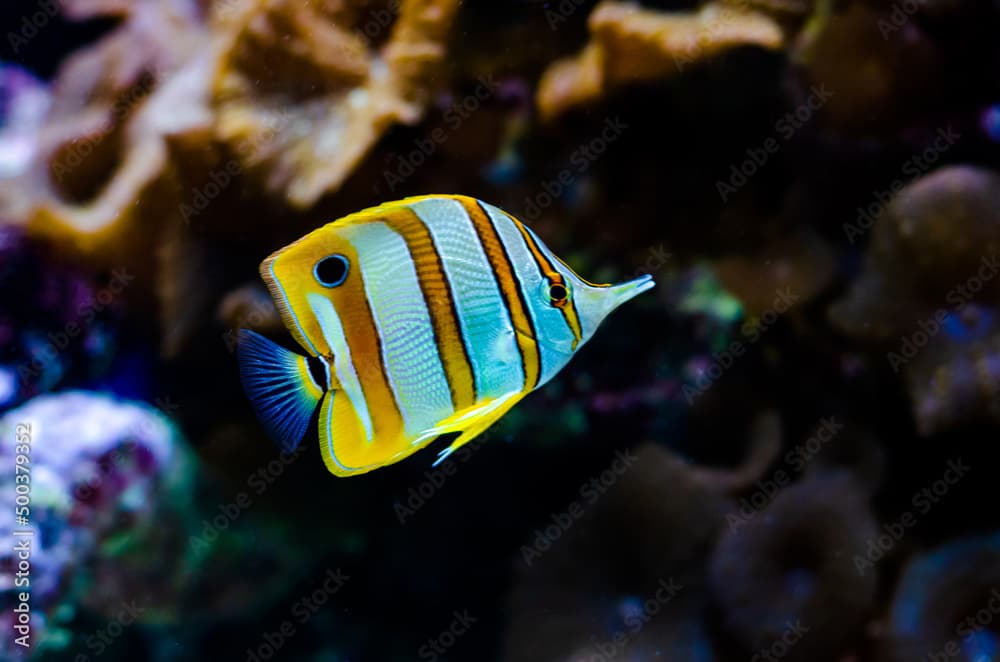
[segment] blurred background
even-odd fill
[[[1000,661],[1000,527],[994,458],[1000,420],[1000,4],[984,0],[739,0],[648,2],[433,0],[18,0],[0,7],[0,552],[1,658],[63,661],[180,660],[838,661]],[[432,470],[431,450],[359,478],[336,479],[325,471],[314,438],[286,457],[267,439],[242,392],[234,353],[237,330],[248,327],[293,347],[256,272],[263,257],[322,224],[379,202],[430,192],[474,195],[518,216],[581,275],[600,283],[651,273],[658,287],[616,312],[563,372],[450,461]],[[16,458],[30,436],[30,517],[18,522]],[[30,572],[23,572],[16,531],[30,530]],[[23,576],[30,578],[30,618],[21,613]]]

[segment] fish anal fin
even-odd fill
[[[445,419],[419,437],[414,443],[419,443],[447,433],[457,432],[461,433],[448,447],[441,451],[432,466],[436,466],[461,447],[481,434],[504,415],[518,402],[524,397],[525,393],[520,391],[515,391],[500,397],[484,401],[473,407],[460,411]]]
[[[322,402],[319,419],[319,441],[324,462],[329,472],[341,477],[359,475],[396,462],[425,447],[441,434],[460,432],[459,436],[440,453],[435,465],[482,433],[515,405],[526,394],[518,391],[484,401],[451,415],[413,440],[401,435],[393,440],[377,436],[369,443],[362,424],[345,392],[334,389],[327,392]]]
[[[327,392],[320,408],[318,435],[321,453],[326,467],[331,473],[339,477],[359,475],[393,463],[416,451],[420,447],[412,447],[403,436],[387,437],[376,434],[373,439],[369,439],[359,416],[347,395],[344,391],[334,389]]]

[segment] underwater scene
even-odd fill
[[[1000,2],[974,0],[4,0],[0,19],[0,661],[473,662],[1000,662],[1000,27]]]

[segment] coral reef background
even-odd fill
[[[975,0],[741,0],[620,2],[583,0],[27,0],[0,6],[0,623],[0,659],[114,660],[602,660],[1000,661],[1000,520],[995,488],[1000,389],[1000,4]],[[314,439],[286,457],[266,438],[240,388],[234,349],[243,326],[292,345],[256,272],[262,258],[324,222],[385,200],[436,192],[478,196],[519,216],[582,275],[602,283],[651,272],[658,288],[619,311],[556,379],[438,469],[430,451],[360,478],[337,480],[324,471]],[[16,644],[15,439],[27,424],[32,432],[31,649]]]

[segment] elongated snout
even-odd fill
[[[646,274],[635,279],[619,284],[610,286],[605,292],[606,307],[605,315],[642,293],[654,287],[655,283],[651,275]]]
[[[642,293],[652,288],[655,284],[651,276],[647,274],[629,281],[613,285],[594,285],[581,281],[576,284],[577,303],[585,339],[589,338],[604,319],[617,308]]]

